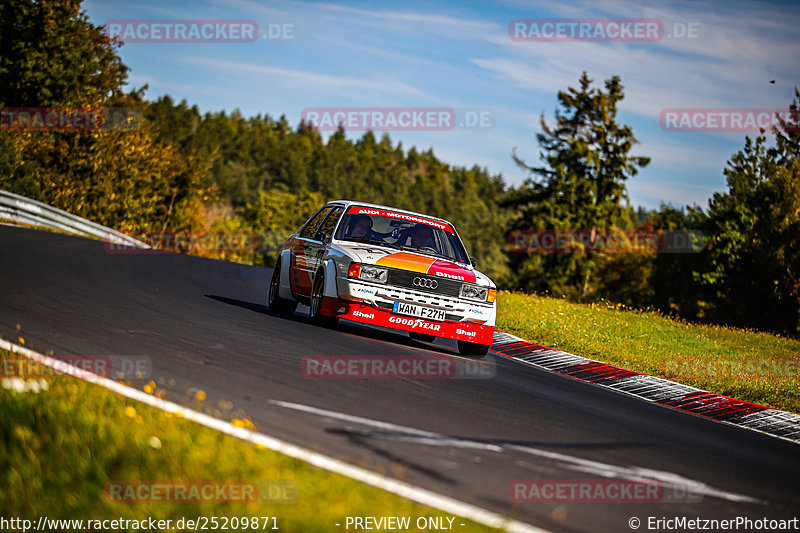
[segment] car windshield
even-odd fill
[[[340,224],[336,237],[337,239],[391,247],[397,249],[441,257],[455,262],[468,263],[468,256],[454,230],[449,224],[416,216],[370,208],[351,208]]]

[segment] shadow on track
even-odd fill
[[[452,350],[444,347],[414,341],[402,332],[391,332],[364,325],[351,322],[341,319],[335,330],[367,338],[389,342],[396,344],[410,347],[421,348],[431,351],[451,355],[459,355]],[[205,294],[207,298],[223,303],[240,307],[251,311],[286,320],[309,322],[309,318],[301,313],[289,316],[271,311],[267,305],[217,295]]]

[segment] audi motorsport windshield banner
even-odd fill
[[[408,214],[389,211],[374,208],[358,206],[354,206],[349,209],[347,214],[356,214],[373,215],[394,218],[416,223],[421,223],[446,231],[450,233],[454,233],[453,229],[447,224],[442,223]]]

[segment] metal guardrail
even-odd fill
[[[13,222],[54,229],[82,236],[99,238],[112,243],[142,248],[151,248],[146,244],[122,233],[35,200],[30,199],[20,195],[0,190],[0,220],[8,220]]]

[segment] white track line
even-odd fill
[[[271,400],[269,403],[287,408],[374,427],[381,429],[400,433],[400,435],[377,435],[377,437],[410,440],[424,444],[435,445],[439,444],[462,447],[473,447],[489,451],[501,452],[505,448],[557,461],[567,468],[588,473],[602,477],[645,482],[657,482],[676,489],[690,489],[693,493],[734,502],[764,503],[752,497],[715,488],[699,481],[670,472],[635,466],[619,466],[580,458],[560,453],[498,441],[494,444],[488,444],[476,441],[451,437],[418,429],[294,403]]]
[[[546,530],[521,522],[509,519],[486,509],[391,478],[306,449],[268,435],[236,427],[229,423],[165,400],[73,366],[67,363],[0,339],[0,348],[23,355],[44,365],[78,378],[101,386],[123,396],[171,413],[179,413],[184,418],[245,441],[261,445],[272,450],[327,470],[398,495],[409,500],[495,528],[501,528],[513,533],[546,533]]]
[[[390,432],[396,433],[392,438],[410,437],[405,440],[412,440],[432,445],[444,445],[456,447],[464,447],[496,452],[502,452],[502,448],[496,445],[464,439],[448,437],[440,434],[418,429],[346,414],[317,408],[305,405],[269,399],[269,403],[287,408],[316,414],[322,416],[374,427]]]

